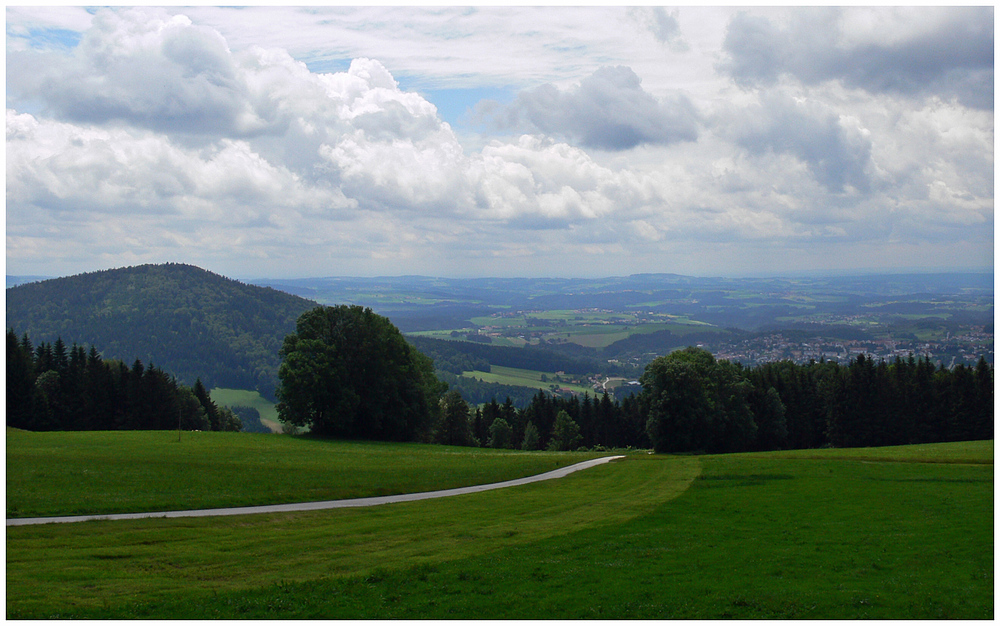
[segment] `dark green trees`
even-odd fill
[[[644,387],[642,392],[648,412],[647,431],[654,449],[659,452],[701,451],[710,452],[736,451],[747,449],[755,437],[756,427],[748,402],[752,386],[741,374],[737,367],[725,361],[719,362],[707,351],[696,348],[686,348],[657,359],[648,366],[640,381]]]
[[[489,428],[489,435],[488,446],[492,448],[500,449],[512,447],[512,429],[506,420],[502,418],[498,418],[493,421]]]
[[[560,410],[556,416],[551,437],[548,444],[548,449],[555,451],[567,451],[575,449],[582,439],[579,426],[570,416],[565,410]]]
[[[435,442],[446,445],[467,446],[473,445],[474,439],[472,424],[470,420],[470,407],[458,392],[452,391],[447,393],[441,401],[442,409],[442,416],[441,423],[435,438]]]
[[[755,442],[751,447],[756,450],[775,450],[785,448],[788,435],[785,416],[786,408],[782,402],[780,396],[774,387],[770,387],[765,390],[759,387],[753,387],[748,399],[757,427]]]
[[[861,354],[847,366],[832,370],[820,392],[828,408],[827,435],[831,444],[838,447],[880,446],[967,440],[989,439],[993,437],[993,369],[982,358],[975,369],[959,364],[952,369],[936,368],[927,357],[921,360],[897,358],[891,365],[882,361],[876,364],[870,357]]]
[[[23,344],[12,330],[8,330],[7,335],[6,358],[6,420],[8,425],[25,428],[33,421],[33,402],[35,394],[35,382],[34,361],[30,342],[25,334]]]
[[[340,437],[400,441],[416,440],[434,425],[442,386],[434,375],[432,362],[410,345],[390,321],[366,308],[342,305],[333,307],[317,307],[301,315],[296,324],[296,331],[285,338],[281,353],[283,361],[279,369],[278,411],[283,421],[300,426],[308,426],[317,434]]]
[[[93,346],[88,351],[74,343],[69,349],[60,338],[53,344],[41,343],[33,347],[26,334],[19,340],[13,330],[7,332],[7,425],[34,431],[55,430],[172,430],[179,427],[190,430],[241,430],[241,421],[227,409],[216,407],[199,379],[193,390],[178,383],[174,377],[152,365],[146,366],[136,359],[131,368],[116,360],[104,361]]]
[[[647,417],[647,432],[656,450],[722,452],[795,448],[881,446],[993,438],[993,368],[982,359],[975,369],[959,365],[951,369],[936,368],[926,356],[923,360],[897,358],[892,364],[860,354],[845,366],[823,361],[800,366],[787,361],[767,364],[750,369],[717,361],[706,351],[688,347],[652,362],[643,377],[642,405]]]
[[[537,429],[532,422],[527,422],[525,429],[524,437],[521,444],[521,449],[527,451],[539,449],[539,434]]]

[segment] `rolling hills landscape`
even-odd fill
[[[152,363],[191,385],[199,376],[205,386],[254,390],[274,401],[281,343],[301,313],[317,305],[358,304],[386,316],[434,361],[442,376],[472,403],[510,396],[522,407],[539,388],[558,394],[557,371],[576,375],[575,380],[601,394],[637,377],[654,357],[690,345],[702,345],[719,356],[748,365],[785,359],[802,363],[823,358],[845,362],[863,352],[890,361],[896,356],[929,355],[936,364],[974,366],[981,356],[993,363],[993,274],[924,274],[746,279],[697,278],[662,273],[603,279],[444,279],[421,277],[235,281],[187,264],[138,266],[20,284],[18,277],[8,277],[7,302],[7,327],[38,342],[58,339],[96,347],[105,358]],[[489,388],[479,382],[492,365],[529,371],[551,380],[526,388],[520,380],[493,379]]]
[[[498,289],[473,292],[416,290],[430,279],[402,279],[411,291],[372,291],[353,300],[379,307],[410,327],[409,342],[435,361],[438,375],[460,394],[441,398],[443,429],[453,406],[463,407],[468,433],[462,446],[356,441],[227,432],[34,432],[7,427],[7,518],[248,506],[407,493],[503,481],[613,453],[600,443],[648,434],[612,452],[625,458],[554,481],[430,501],[351,509],[206,518],[125,520],[7,527],[7,618],[187,619],[282,618],[819,618],[988,619],[993,617],[993,529],[992,394],[992,294],[976,276],[947,281],[931,277],[890,289],[877,280],[860,295],[822,295],[819,282],[771,299],[809,302],[787,336],[878,350],[885,335],[919,331],[921,344],[938,350],[963,332],[962,354],[979,362],[947,369],[942,359],[897,360],[890,366],[848,353],[849,365],[780,363],[735,370],[698,347],[681,350],[674,360],[652,359],[681,346],[727,338],[745,341],[774,332],[713,325],[699,309],[676,312],[655,288],[643,294],[603,284],[592,297],[619,299],[618,305],[555,309],[587,301],[550,281],[515,299]],[[167,263],[27,283],[7,289],[8,327],[31,337],[48,353],[56,339],[93,346],[92,357],[74,349],[75,362],[147,361],[182,380],[200,380],[276,427],[273,399],[280,346],[299,314],[333,297],[332,292],[250,285],[184,265]],[[745,394],[756,436],[732,445],[761,451],[739,454],[651,454],[672,444],[648,423],[628,379],[690,359],[701,359],[728,393]],[[751,284],[732,283],[712,296],[691,287],[684,297],[737,317]],[[579,449],[517,445],[538,423],[543,441],[556,442],[563,415],[578,431]],[[514,445],[500,445],[492,426],[505,419]],[[896,438],[950,443],[871,447]],[[781,324],[788,305],[779,302],[766,323]],[[723,386],[738,371],[744,387]],[[608,399],[616,391],[631,393],[623,402]],[[651,278],[675,283],[699,279]]]
[[[995,6],[468,6],[22,5],[6,6],[6,620],[726,620],[994,620],[995,616]]]

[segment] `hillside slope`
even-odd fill
[[[183,383],[191,385],[198,376],[207,387],[253,388],[272,399],[276,388],[280,348],[285,335],[293,331],[297,317],[317,303],[269,288],[247,285],[190,265],[162,264],[115,269],[21,285],[6,290],[6,325],[20,335],[26,332],[34,343],[55,341],[60,336],[65,342],[96,346],[106,360],[116,358],[130,364],[136,359],[152,364],[176,376]]]

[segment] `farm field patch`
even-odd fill
[[[234,389],[214,388],[209,392],[213,402],[220,406],[247,406],[258,410],[262,422],[274,432],[278,433],[282,432],[282,425],[279,419],[275,404],[263,397],[257,391]]]
[[[572,375],[560,375],[553,372],[542,372],[531,370],[497,366],[492,366],[490,372],[476,371],[463,372],[462,376],[481,380],[484,382],[525,387],[535,389],[549,389],[553,386],[560,389],[567,389],[582,394],[586,392],[593,394],[593,388],[587,383]]]
[[[573,343],[589,348],[604,348],[618,341],[640,334],[649,334],[666,330],[681,336],[699,331],[726,332],[710,324],[690,319],[685,316],[621,311],[547,310],[543,311],[517,311],[470,318],[470,322],[477,327],[421,334],[438,338],[467,339],[469,334],[485,338],[495,345],[508,346],[538,345],[546,343]]]

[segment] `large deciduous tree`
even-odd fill
[[[397,441],[416,440],[434,424],[442,385],[435,377],[431,360],[412,347],[390,321],[366,308],[342,305],[316,308],[301,315],[296,324],[296,331],[285,338],[281,353],[283,360],[279,370],[278,410],[282,421],[300,426],[309,426],[313,433],[337,437]]]
[[[643,386],[643,400],[648,410],[647,433],[656,452],[681,452],[688,451],[727,452],[747,449],[754,440],[757,428],[747,399],[752,387],[736,366],[726,361],[717,361],[708,351],[697,348],[686,348],[657,359],[648,365],[640,381]]]

